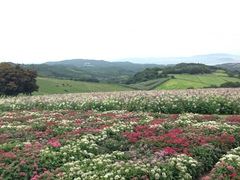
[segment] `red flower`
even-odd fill
[[[172,154],[176,152],[175,150],[168,146],[164,148],[164,151],[168,153],[168,154]]]
[[[57,140],[53,141],[55,140],[51,140],[47,142],[49,143],[48,144],[54,147],[60,147],[61,145]]]
[[[237,176],[237,172],[233,172],[231,176],[232,178],[236,178]]]
[[[54,131],[50,129],[49,129],[44,132],[48,133],[52,133]]]

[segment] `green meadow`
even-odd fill
[[[33,93],[33,95],[56,94],[74,93],[85,92],[103,92],[124,91],[128,91],[136,89],[141,90],[152,90],[150,89],[159,90],[165,90],[190,89],[188,88],[200,89],[205,87],[209,87],[212,85],[220,86],[222,84],[226,82],[240,82],[239,78],[228,77],[226,73],[219,71],[214,72],[216,73],[202,75],[202,74],[195,75],[183,74],[175,74],[173,79],[167,80],[167,78],[163,79],[157,79],[135,84],[133,84],[122,86],[117,84],[103,83],[98,83],[78,81],[47,78],[37,77],[37,84],[39,87],[39,91]]]
[[[132,89],[115,84],[101,83],[84,82],[80,81],[65,80],[49,78],[43,78],[39,77],[38,79],[37,77],[37,84],[39,87],[39,88],[38,92],[34,92],[33,95],[55,94],[75,93],[82,92],[104,92],[121,91],[125,91],[132,90]]]
[[[226,74],[216,72],[218,73],[200,75],[196,75],[180,74],[175,74],[174,76],[175,78],[168,81],[162,84],[155,88],[155,90],[165,90],[182,89],[195,88],[193,89],[208,87],[212,85],[220,86],[222,84],[228,81],[235,82],[240,82],[240,79],[231,77],[227,77]]]

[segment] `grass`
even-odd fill
[[[227,77],[228,76],[225,72],[224,70],[217,70],[212,74],[214,74],[218,76],[222,76]]]
[[[77,81],[65,80],[49,78],[45,78],[37,77],[37,85],[39,85],[39,91],[33,93],[33,95],[56,94],[74,93],[85,92],[102,92],[123,91],[127,91],[135,89],[142,90],[165,90],[184,89],[193,88],[195,89],[207,87],[214,85],[220,86],[222,84],[226,82],[240,82],[239,78],[228,77],[224,71],[217,71],[213,73],[201,75],[201,74],[196,75],[182,74],[175,74],[173,79],[167,80],[166,78],[154,80],[150,80],[145,82],[127,85],[126,87],[115,84],[85,82]]]
[[[172,79],[168,81],[155,88],[154,90],[167,90],[182,89],[195,88],[195,89],[202,88],[205,86],[204,84],[192,81],[190,81],[182,79]]]
[[[55,94],[75,93],[82,92],[105,92],[120,91],[124,91],[133,90],[130,88],[124,87],[116,84],[98,83],[86,82],[67,80],[56,79],[50,78],[39,78],[41,77],[37,78],[37,85],[39,86],[39,90],[38,92],[34,92],[33,95]]]
[[[161,79],[156,79],[143,82],[133,84],[125,85],[123,86],[138,90],[151,90],[163,83],[169,80],[169,78],[159,78]]]
[[[217,74],[215,73],[211,74],[197,75],[179,74],[174,75],[175,79],[172,79],[166,82],[155,88],[155,90],[168,90],[179,89],[196,88],[194,89],[208,87],[211,85],[215,85],[219,86],[224,83],[228,81],[235,82],[240,82],[240,79],[237,78],[227,77],[221,72],[217,72]]]

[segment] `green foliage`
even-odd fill
[[[223,63],[225,64],[215,65],[218,67],[230,70],[231,71],[236,71],[240,72],[240,63]]]
[[[136,73],[133,77],[130,78],[124,83],[129,84],[133,84],[150,80],[162,78],[166,78],[171,74],[171,78],[176,78],[172,74],[208,74],[213,72],[219,68],[208,66],[203,64],[189,63],[181,63],[176,65],[173,67],[167,67],[163,69],[159,68],[160,67],[148,68],[141,72]]]
[[[161,73],[162,69],[157,67],[153,67],[155,68],[148,68],[141,72],[136,73],[133,77],[130,78],[124,83],[128,84],[132,84],[136,83],[143,82],[150,80],[162,78],[166,78],[167,76],[168,75],[164,74]]]
[[[165,74],[185,74],[183,73],[192,74],[202,74],[211,73],[217,69],[216,67],[213,67],[202,64],[190,63],[181,63],[174,66],[175,67],[170,67],[163,69],[162,73]]]
[[[16,96],[20,93],[26,94],[29,95],[33,92],[38,90],[39,87],[36,85],[36,81],[37,73],[36,71],[29,70],[25,70],[20,67],[20,65],[12,66],[11,64],[7,63],[0,63],[0,95],[11,96]]]
[[[165,82],[169,80],[171,78],[161,78],[159,79],[149,80],[147,81],[133,84],[125,85],[124,86],[134,89],[139,90],[151,90],[155,88]]]
[[[229,88],[229,87],[233,88],[237,88],[240,87],[240,82],[228,82],[221,84],[220,88],[221,87],[224,88]]]

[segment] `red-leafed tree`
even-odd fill
[[[32,92],[37,91],[39,87],[36,83],[37,72],[32,70],[26,70],[20,67],[20,65],[16,65],[14,66],[8,63],[4,62],[0,64],[0,95],[12,96],[16,96],[20,93],[26,94],[27,95],[31,95]]]

